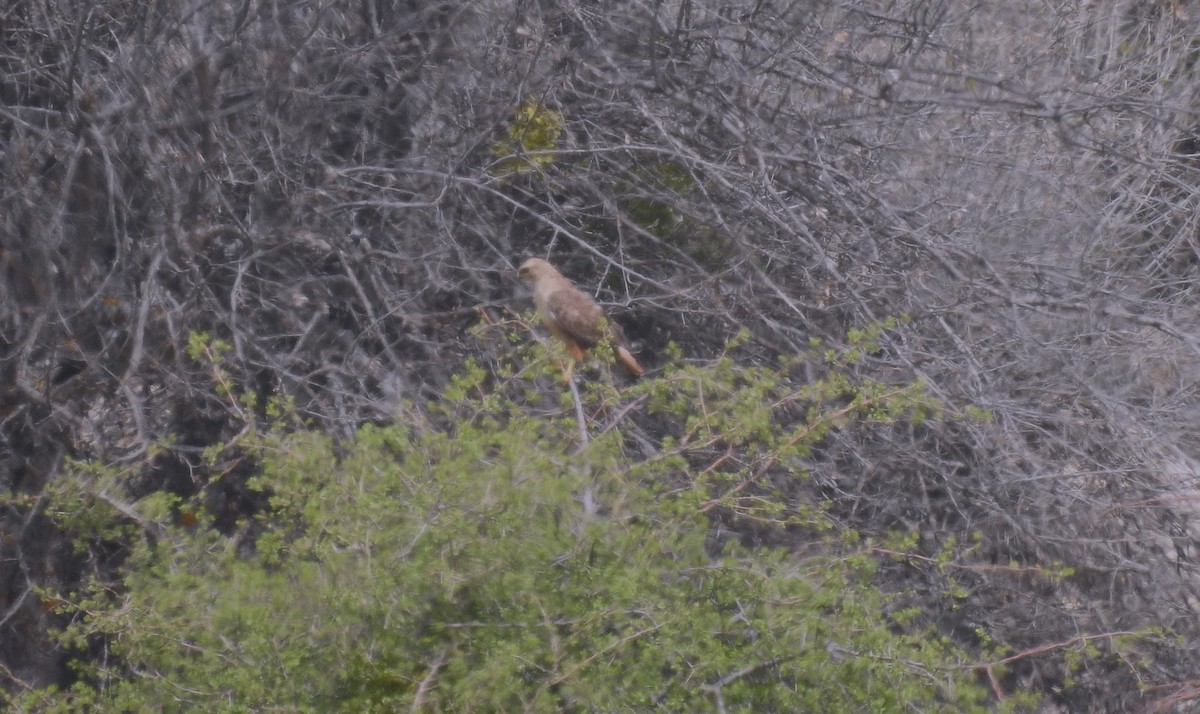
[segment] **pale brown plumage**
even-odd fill
[[[636,378],[645,372],[625,346],[624,335],[617,324],[605,321],[603,311],[591,297],[577,289],[548,262],[537,258],[530,258],[521,265],[518,272],[519,278],[533,283],[535,305],[547,329],[566,345],[568,351],[577,361],[583,362],[585,350],[591,349],[607,337],[613,348],[616,361]]]

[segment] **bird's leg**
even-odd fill
[[[575,344],[565,344],[569,357],[564,364],[560,364],[563,370],[563,379],[564,383],[571,383],[576,366],[585,364],[585,350]]]
[[[568,383],[572,381],[575,367],[578,365],[583,365],[585,361],[585,353],[583,349],[574,343],[567,345],[567,351],[570,357],[564,370],[564,382]]]

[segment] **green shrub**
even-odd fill
[[[507,129],[505,138],[492,144],[491,153],[499,159],[490,167],[491,173],[498,176],[507,176],[542,170],[554,162],[556,157],[554,150],[559,149],[559,142],[564,129],[564,119],[560,113],[535,101],[525,101],[516,108],[513,120]]]
[[[67,646],[102,643],[107,656],[79,658],[79,682],[72,691],[28,693],[16,704],[26,710],[63,711],[546,711],[767,711],[790,712],[985,711],[988,696],[967,664],[972,658],[907,613],[888,615],[889,599],[873,585],[874,559],[823,524],[821,514],[778,503],[743,486],[759,467],[785,466],[830,428],[862,419],[904,419],[934,408],[916,386],[885,389],[834,377],[797,391],[786,386],[784,370],[746,369],[725,358],[710,366],[677,368],[622,393],[602,383],[584,389],[590,413],[617,414],[631,404],[678,427],[655,445],[629,439],[630,421],[599,419],[595,435],[582,449],[572,409],[540,414],[528,404],[549,381],[502,380],[473,368],[454,386],[454,397],[420,417],[411,408],[391,427],[364,426],[348,444],[304,430],[244,436],[239,447],[262,466],[250,486],[270,494],[271,508],[233,536],[220,535],[203,523],[164,527],[155,538],[138,538],[119,584],[101,582],[71,600],[72,623],[62,635]],[[710,537],[711,505],[812,532],[806,549],[745,548]],[[799,402],[809,406],[805,425],[776,428],[772,415]],[[740,456],[718,466],[699,468],[714,443]],[[78,494],[62,500],[62,509],[80,508]]]

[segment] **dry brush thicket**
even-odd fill
[[[866,532],[915,531],[927,555],[979,533],[980,546],[957,562],[970,599],[930,610],[944,631],[971,645],[980,627],[1019,655],[998,687],[1058,691],[1067,677],[1063,654],[1090,635],[1160,626],[1196,638],[1197,366],[1200,349],[1196,296],[1200,147],[1196,67],[1200,11],[1168,0],[970,3],[941,0],[716,0],[212,1],[17,0],[0,9],[0,440],[0,529],[0,675],[12,690],[64,677],[62,657],[45,636],[53,617],[31,588],[71,582],[121,558],[120,548],[76,554],[41,509],[68,456],[136,466],[135,494],[164,489],[201,498],[230,520],[258,506],[242,487],[247,464],[203,460],[204,447],[231,441],[250,418],[214,392],[214,374],[187,356],[188,335],[201,329],[232,344],[224,365],[236,391],[257,396],[247,412],[282,394],[322,428],[343,436],[362,422],[390,417],[401,400],[432,399],[459,362],[486,349],[468,330],[482,318],[501,322],[528,308],[512,270],[526,255],[552,256],[569,276],[596,286],[652,368],[672,339],[690,359],[710,359],[743,324],[754,336],[739,358],[766,361],[892,315],[910,317],[860,369],[879,379],[921,379],[946,404],[987,409],[990,421],[854,430],[831,437],[810,466],[815,488],[850,526]],[[1062,704],[1071,710],[1184,705],[1199,690],[1200,654],[1166,639],[1142,650],[1143,663],[1101,656],[1075,674]],[[918,568],[894,565],[895,585],[918,592],[941,581]],[[1025,566],[1069,565],[1065,580],[1031,573]]]

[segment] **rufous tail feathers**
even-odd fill
[[[625,347],[618,346],[614,349],[617,362],[621,364],[629,373],[635,377],[640,377],[644,374],[644,370],[633,356]]]

